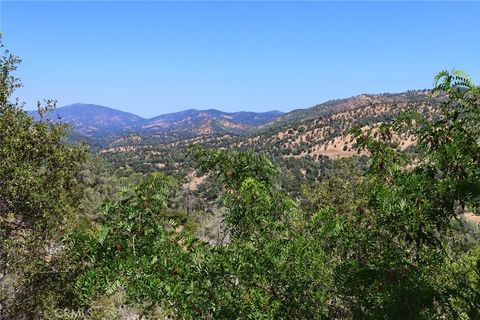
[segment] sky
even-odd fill
[[[298,108],[306,108],[331,99],[343,98],[365,93],[402,92],[406,90],[431,88],[434,75],[441,70],[461,69],[469,74],[475,82],[480,83],[480,2],[232,2],[195,2],[59,1],[0,1],[0,22],[4,46],[23,59],[17,73],[25,86],[16,93],[27,104],[26,109],[34,109],[37,100],[56,99],[59,106],[80,102],[104,105],[147,117],[192,108],[203,109],[214,108],[226,111],[260,111],[275,110],[287,111]]]

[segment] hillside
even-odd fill
[[[192,144],[199,144],[209,148],[231,150],[242,150],[253,149],[268,154],[282,170],[282,183],[287,190],[293,194],[298,194],[303,189],[298,181],[314,182],[321,176],[325,175],[332,166],[332,160],[345,157],[358,156],[357,152],[353,149],[353,138],[347,133],[353,125],[373,128],[381,123],[394,119],[401,112],[411,108],[426,114],[436,113],[440,97],[430,97],[430,91],[412,91],[407,93],[374,95],[363,95],[350,98],[331,101],[307,109],[291,111],[246,136],[241,136],[230,134],[207,134],[193,135],[187,138],[175,133],[153,134],[143,133],[127,135],[116,139],[99,151],[101,156],[118,167],[129,168],[141,172],[162,171],[175,176],[185,183],[191,182],[192,165],[189,161],[187,147]],[[203,194],[198,198],[206,198],[205,194],[212,193],[208,179],[203,184],[194,186]],[[415,144],[415,138],[403,136],[401,144],[403,149]],[[366,159],[362,158],[364,165]]]
[[[348,156],[352,156],[357,153],[352,149],[353,139],[348,133],[353,125],[373,128],[381,123],[395,119],[401,112],[413,109],[425,114],[433,114],[440,102],[440,96],[432,97],[429,91],[411,91],[397,94],[361,95],[346,99],[334,100],[302,110],[295,110],[276,119],[257,134],[238,142],[237,147],[251,147],[261,150],[267,150],[271,154],[278,156],[299,158],[308,156],[317,159],[321,157],[327,157],[331,159]],[[414,143],[410,137],[403,137],[402,146],[405,148]]]
[[[298,158],[309,157],[315,160],[324,157],[332,159],[356,154],[351,148],[353,142],[347,131],[354,125],[358,125],[362,127],[373,127],[383,122],[394,119],[401,112],[412,108],[426,114],[434,113],[440,101],[440,97],[431,97],[429,91],[410,91],[405,93],[373,95],[362,95],[346,99],[333,100],[307,109],[296,110],[281,116],[264,125],[258,127],[256,131],[245,137],[228,134],[218,134],[219,130],[198,132],[202,127],[193,125],[193,118],[186,117],[188,125],[195,127],[191,131],[198,134],[183,140],[178,134],[175,139],[168,139],[163,135],[156,135],[142,134],[123,137],[112,142],[109,147],[104,149],[102,153],[112,153],[143,149],[147,154],[151,151],[158,155],[158,149],[181,148],[189,144],[199,143],[210,147],[225,148],[256,149],[266,152],[275,157],[290,158]],[[402,147],[407,147],[414,142],[406,136]],[[169,127],[168,123],[169,117],[162,118],[164,126]]]
[[[358,109],[381,103],[386,104],[386,103],[393,104],[412,103],[421,102],[425,100],[428,94],[429,90],[417,90],[400,93],[386,93],[374,95],[375,94],[364,94],[348,98],[331,100],[305,109],[300,109],[294,110],[276,119],[270,124],[276,127],[299,123],[305,121],[316,119],[344,112],[347,112]]]

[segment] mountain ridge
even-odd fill
[[[267,123],[284,114],[285,113],[276,110],[261,112],[240,111],[236,112],[225,112],[215,109],[198,110],[193,108],[177,112],[163,114],[150,118],[144,118],[132,113],[105,106],[93,104],[77,103],[57,108],[46,114],[43,118],[55,121],[59,120],[71,124],[74,130],[86,136],[96,138],[102,138],[122,135],[134,132],[157,133],[165,133],[174,132],[181,135],[226,133],[243,134],[252,130],[256,127]],[[40,117],[36,111],[28,111],[37,121]]]

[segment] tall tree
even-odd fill
[[[62,249],[61,238],[62,234],[69,224],[69,218],[74,212],[75,204],[79,195],[76,182],[76,177],[79,166],[85,156],[84,148],[63,143],[67,126],[47,121],[36,122],[23,108],[23,104],[11,98],[16,89],[22,85],[13,74],[20,60],[4,49],[0,61],[0,240],[0,318],[31,319],[39,316],[35,304],[41,300],[41,296],[35,295],[36,285],[42,283],[33,281],[34,277],[44,273],[54,273],[58,271],[53,268],[53,261]],[[55,106],[53,101],[47,101],[45,106],[38,104],[40,115]]]

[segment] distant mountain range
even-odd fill
[[[394,119],[401,112],[411,108],[424,113],[431,113],[440,104],[440,97],[436,96],[432,97],[429,90],[417,90],[391,94],[365,94],[343,99],[332,100],[306,109],[299,109],[286,113],[278,111],[260,112],[223,112],[215,109],[201,110],[191,109],[174,113],[165,114],[148,119],[133,114],[102,106],[90,104],[75,104],[58,108],[44,117],[48,119],[57,120],[71,124],[74,130],[69,138],[73,142],[83,141],[92,146],[103,148],[108,146],[117,147],[148,145],[152,147],[173,142],[180,143],[205,142],[214,147],[238,146],[258,148],[283,155],[296,157],[328,155],[341,156],[352,153],[350,143],[351,138],[347,133],[349,128],[354,124],[362,126],[371,126]],[[38,118],[37,112],[32,112],[33,116]],[[228,140],[234,138],[236,142]]]
[[[43,117],[55,121],[61,121],[72,125],[75,131],[88,137],[103,138],[131,133],[166,134],[170,133],[183,136],[191,136],[215,134],[226,134],[230,133],[239,134],[250,132],[259,126],[266,124],[285,114],[279,111],[259,112],[223,112],[215,109],[203,110],[191,109],[179,112],[161,115],[150,119],[143,118],[134,114],[99,105],[78,103],[58,108]],[[35,118],[40,119],[36,111],[30,112]]]

